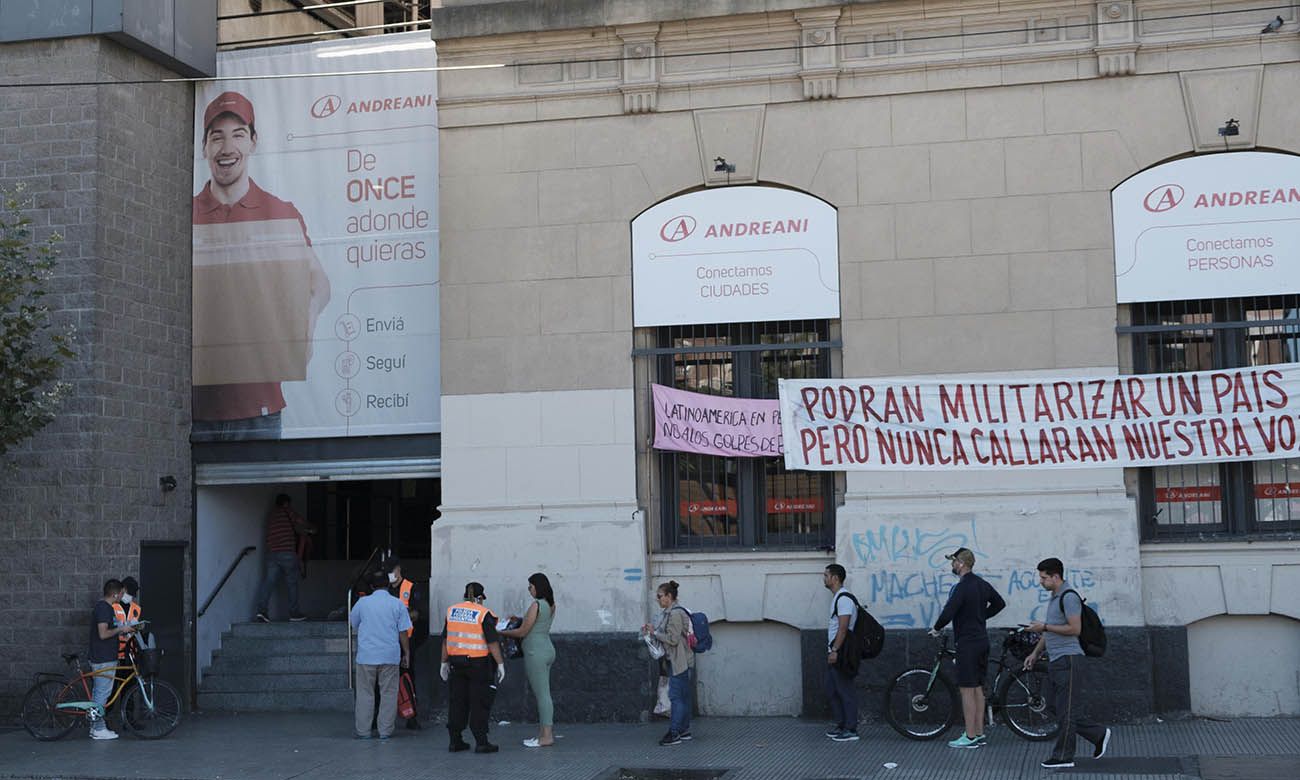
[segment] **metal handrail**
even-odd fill
[[[239,563],[248,555],[257,549],[256,546],[246,546],[239,554],[233,562],[229,566],[224,576],[206,600],[198,612],[196,618],[202,617],[210,606],[212,602],[233,574]]]
[[[376,546],[363,564],[358,569],[350,581],[345,595],[347,631],[347,648],[349,689],[354,691],[354,666],[352,662],[353,652],[353,637],[350,616],[352,601],[352,594],[356,584],[382,548]]]

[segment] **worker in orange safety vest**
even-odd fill
[[[403,674],[410,675],[411,689],[415,690],[416,665],[415,654],[428,633],[427,626],[417,637],[415,628],[421,613],[417,606],[413,606],[416,585],[411,580],[404,578],[400,561],[395,557],[389,557],[384,565],[388,577],[390,593],[401,601],[407,609],[413,627],[407,630],[411,656],[411,662],[408,669],[403,670]],[[406,728],[413,730],[421,729],[418,713],[418,701],[413,701],[417,711],[416,716],[406,719]],[[422,604],[426,597],[421,597],[417,600]]]
[[[466,585],[463,601],[448,607],[443,635],[440,676],[449,686],[448,728],[450,735],[449,752],[458,752],[470,748],[462,737],[467,722],[476,741],[475,753],[496,753],[499,748],[488,740],[489,715],[497,688],[505,679],[505,669],[497,632],[497,617],[484,606],[485,594],[481,583],[471,582]]]

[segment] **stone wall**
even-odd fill
[[[87,651],[89,612],[106,578],[138,575],[141,540],[189,540],[191,518],[189,445],[190,205],[192,100],[190,86],[154,84],[6,89],[0,111],[0,186],[26,185],[39,234],[57,231],[65,237],[51,300],[59,320],[77,326],[77,357],[64,372],[73,389],[58,419],[14,454],[0,482],[0,533],[6,548],[0,571],[9,591],[0,616],[0,716],[12,715],[34,672],[60,668],[59,652]],[[106,39],[77,38],[0,45],[0,81],[35,85],[55,81],[114,81],[158,79],[175,75]],[[180,485],[175,491],[161,492],[158,478],[172,474]],[[142,583],[142,604],[148,605],[148,583]]]

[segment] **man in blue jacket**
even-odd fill
[[[961,695],[965,727],[965,733],[947,744],[955,748],[978,748],[986,743],[984,732],[985,699],[983,687],[990,647],[985,622],[1005,608],[1005,601],[986,581],[974,574],[975,556],[971,550],[962,547],[944,557],[951,562],[952,572],[959,579],[950,592],[949,598],[930,633],[935,636],[951,621],[954,628],[958,683]]]

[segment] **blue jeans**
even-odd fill
[[[669,697],[671,706],[670,725],[670,731],[680,734],[689,731],[692,711],[692,669],[688,669],[681,674],[669,676]]]
[[[288,595],[290,616],[299,614],[299,562],[295,552],[270,552],[266,558],[264,572],[264,577],[257,596],[257,611],[264,614],[268,612],[270,598],[280,578],[284,578]]]
[[[94,677],[92,683],[92,700],[102,708],[106,705],[114,684],[114,676],[110,674],[102,674]],[[91,669],[96,672],[114,667],[118,662],[110,661],[101,663],[90,663]],[[107,729],[106,718],[97,720],[92,723],[92,730],[99,731]]]
[[[228,441],[240,441],[270,439],[280,439],[282,431],[281,411],[256,417],[228,420],[192,420],[191,442]]]
[[[858,728],[859,716],[857,692],[853,678],[844,674],[833,666],[828,665],[826,669],[825,688],[836,724],[841,728],[856,732]]]

